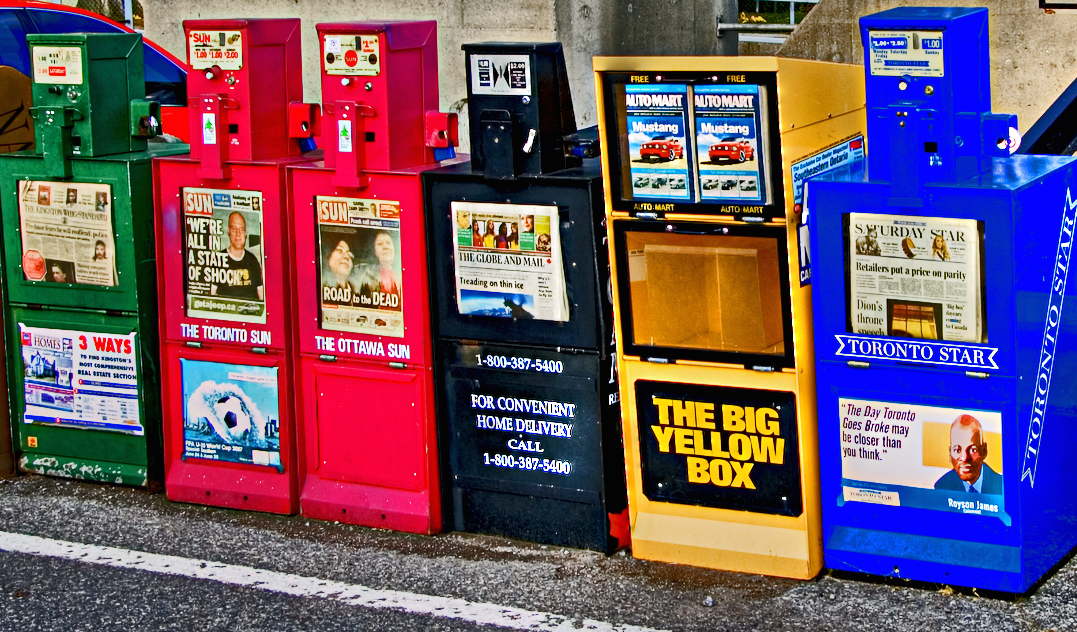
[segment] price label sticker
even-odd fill
[[[190,65],[197,70],[202,70],[217,66],[223,70],[240,70],[243,66],[243,40],[241,31],[211,31],[199,30],[189,32],[188,43],[188,56]]]

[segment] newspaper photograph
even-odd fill
[[[24,279],[31,281],[108,286],[117,286],[112,210],[111,188],[109,184],[20,180],[18,184],[18,199],[22,244]]]
[[[24,391],[24,423],[113,431],[136,435],[145,434],[140,418],[137,361],[139,351],[135,333],[118,334],[33,327],[19,323]]]
[[[525,319],[569,321],[569,310],[561,252],[558,208],[553,206],[452,202],[451,209],[456,228],[454,251],[458,310],[463,314]]]
[[[182,192],[184,215],[185,298],[187,317],[265,324],[266,320],[265,293],[263,274],[263,225],[262,194],[257,191],[223,190],[184,188]]]
[[[764,87],[755,85],[734,84],[730,85],[694,86],[693,97],[700,198],[704,201],[767,201],[765,170],[766,157],[761,155],[764,149],[760,131],[766,129],[760,117],[766,112],[762,104]]]
[[[364,333],[396,337],[404,337],[400,224],[400,203],[395,201],[315,196],[318,222],[321,327],[328,330]]]
[[[268,466],[283,471],[280,455],[280,433],[278,368],[185,359],[180,359],[184,407],[184,444],[182,458],[199,458],[233,463]]]
[[[997,517],[1008,524],[1011,518],[1005,512],[1004,475],[1003,430],[1004,414],[1000,411],[967,407],[955,408],[930,406],[900,402],[839,398],[842,493],[837,503],[857,502]]]
[[[626,85],[624,94],[630,163],[631,191],[634,199],[648,199],[690,201],[693,197],[690,161],[688,111],[689,87],[685,84],[665,84],[661,85]]]
[[[987,343],[987,335],[983,322],[982,267],[982,227],[974,220],[850,213],[848,217],[849,281],[849,332],[855,333],[949,341]]]

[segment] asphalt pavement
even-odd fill
[[[1004,599],[935,585],[881,583],[866,577],[824,574],[813,581],[797,581],[637,560],[622,552],[612,556],[472,534],[450,533],[427,537],[311,520],[172,503],[163,496],[140,490],[35,476],[0,481],[0,631],[81,630],[377,631],[588,630],[619,632],[678,631],[885,630],[919,632],[938,630],[1077,631],[1077,562],[1070,560],[1029,595]]]

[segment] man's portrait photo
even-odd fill
[[[933,488],[940,490],[999,495],[1003,494],[1002,474],[997,473],[985,462],[988,452],[983,430],[979,421],[970,415],[962,414],[950,426],[949,458],[952,469],[937,480]]]
[[[233,211],[228,217],[228,226],[229,246],[223,251],[227,253],[226,261],[228,272],[225,282],[211,285],[211,294],[217,296],[255,300],[264,300],[262,268],[258,257],[246,249],[248,235],[246,221],[243,215],[237,211]]]

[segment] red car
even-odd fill
[[[673,160],[683,157],[683,149],[678,140],[675,138],[667,136],[655,136],[651,141],[644,143],[640,146],[640,159],[646,161]]]
[[[726,160],[740,163],[745,161],[754,159],[754,150],[747,140],[737,137],[728,137],[723,139],[718,143],[710,146],[709,153],[709,158],[712,163],[716,163],[722,160]]]

